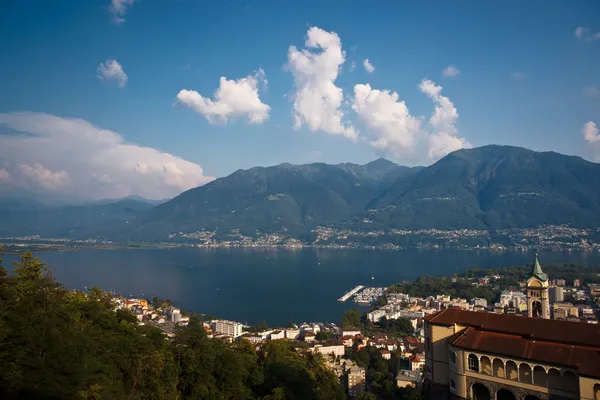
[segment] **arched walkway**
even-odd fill
[[[479,372],[479,362],[478,357],[474,354],[469,354],[468,357],[468,369],[475,372]]]
[[[518,371],[516,363],[512,361],[507,361],[505,366],[506,370],[506,378],[512,380],[518,380]]]
[[[534,367],[533,376],[533,381],[535,385],[546,387],[547,385],[547,376],[546,372],[544,368],[540,366],[536,366]]]
[[[561,389],[561,385],[562,377],[560,373],[557,369],[553,368],[550,368],[547,376],[548,388],[553,389]]]
[[[480,360],[480,372],[483,374],[492,375],[492,370],[491,363],[490,359],[486,356],[482,356]]]
[[[532,372],[531,368],[528,364],[524,363],[521,363],[519,367],[519,381],[524,383],[531,384],[532,382]]]
[[[497,392],[496,399],[499,400],[516,400],[516,398],[514,394],[508,390],[506,389],[501,389]]]
[[[472,387],[472,394],[473,400],[489,400],[491,399],[489,391],[484,385],[479,383],[475,383]]]
[[[493,361],[493,375],[499,377],[504,378],[505,376],[504,365],[503,361],[497,358],[496,357]]]

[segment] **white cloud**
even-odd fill
[[[350,69],[349,67],[349,72],[355,71],[354,70],[356,67],[356,62],[353,61],[351,64]]]
[[[524,80],[527,76],[524,72],[520,71],[516,71],[511,74],[511,77],[516,80]]]
[[[197,92],[192,90],[181,90],[177,96],[177,100],[182,104],[191,108],[202,115],[212,124],[227,123],[229,119],[233,119],[237,117],[246,117],[249,123],[254,124],[261,124],[269,118],[270,107],[262,102],[259,97],[259,82],[266,86],[268,82],[263,70],[259,69],[255,74],[236,80],[229,80],[225,77],[220,77],[220,84],[214,95],[214,100],[204,97]]]
[[[363,61],[363,65],[365,69],[368,73],[373,73],[375,69],[375,67],[370,62],[368,58]]]
[[[10,180],[10,175],[6,169],[5,168],[1,168],[0,171],[0,184],[4,183],[3,182],[3,181],[6,182]]]
[[[354,87],[353,109],[375,137],[371,142],[372,146],[381,150],[385,150],[398,157],[411,151],[414,145],[416,137],[419,133],[421,121],[411,115],[404,101],[399,101],[398,93],[385,90],[375,90],[368,84],[359,84]]]
[[[585,140],[590,143],[600,142],[600,136],[598,128],[594,122],[592,121],[588,121],[590,122],[585,123],[583,127],[581,132],[583,135]]]
[[[583,88],[582,93],[585,96],[591,98],[600,98],[600,88],[599,88],[595,86],[588,86]]]
[[[100,79],[115,80],[119,87],[124,87],[128,79],[127,75],[119,62],[113,59],[109,59],[99,65],[97,69],[97,77]]]
[[[0,114],[0,165],[4,165],[3,181],[8,175],[8,191],[25,191],[39,194],[57,192],[69,199],[91,199],[116,198],[134,195],[157,199],[175,196],[183,191],[209,182],[212,178],[205,176],[200,166],[155,149],[126,142],[118,133],[100,128],[80,119],[63,118],[47,114],[26,112]],[[15,136],[14,131],[23,133]]]
[[[132,5],[135,0],[111,0],[111,3],[109,7],[109,12],[111,15],[112,21],[116,24],[121,24],[125,21],[124,17],[126,13],[128,7]]]
[[[307,33],[304,49],[299,50],[294,46],[289,47],[287,68],[293,75],[295,84],[294,107],[295,129],[299,129],[306,124],[311,131],[321,130],[329,134],[342,135],[356,141],[359,133],[350,125],[343,123],[344,113],[341,109],[343,98],[343,90],[335,85],[335,81],[345,60],[345,56],[339,36],[334,32],[328,32],[317,27],[311,27]]]
[[[459,73],[460,75],[460,70],[456,67],[452,65],[447,66],[442,72],[442,75],[446,77],[453,77],[458,75]]]
[[[434,112],[430,118],[429,123],[434,130],[429,137],[429,157],[434,158],[440,158],[453,151],[463,148],[469,148],[473,146],[465,139],[457,137],[458,133],[456,125],[459,115],[456,108],[451,100],[441,94],[443,88],[435,84],[433,81],[424,79],[419,85],[419,89],[431,98],[436,105]]]
[[[589,28],[581,27],[577,27],[575,31],[574,32],[575,37],[580,40],[593,41],[600,39],[600,32],[592,33],[591,32]]]

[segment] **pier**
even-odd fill
[[[364,286],[360,285],[356,286],[356,287],[349,291],[337,300],[337,301],[341,302],[345,302],[347,300],[355,294],[364,288]]]

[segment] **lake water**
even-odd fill
[[[356,285],[385,286],[405,280],[412,280],[422,275],[446,275],[474,268],[491,268],[531,263],[534,253],[471,251],[420,251],[416,250],[394,251],[321,249],[284,250],[280,249],[157,249],[153,250],[112,250],[60,252],[45,252],[37,255],[43,259],[57,279],[67,287],[81,289],[97,286],[124,295],[169,298],[178,306],[190,311],[213,314],[219,317],[255,324],[265,320],[272,325],[307,321],[338,322],[345,310],[357,306],[352,302],[340,303],[335,300]],[[539,257],[542,264],[565,264],[600,265],[600,253],[542,252]],[[5,266],[10,268],[10,260],[15,257],[5,257]]]

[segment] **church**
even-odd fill
[[[548,292],[549,287],[548,276],[544,273],[536,255],[531,273],[527,277],[526,291],[528,308],[528,317],[513,315],[446,309],[425,317],[425,383],[429,398],[487,400],[544,400],[565,399],[600,400],[600,326],[593,324],[551,320]]]

